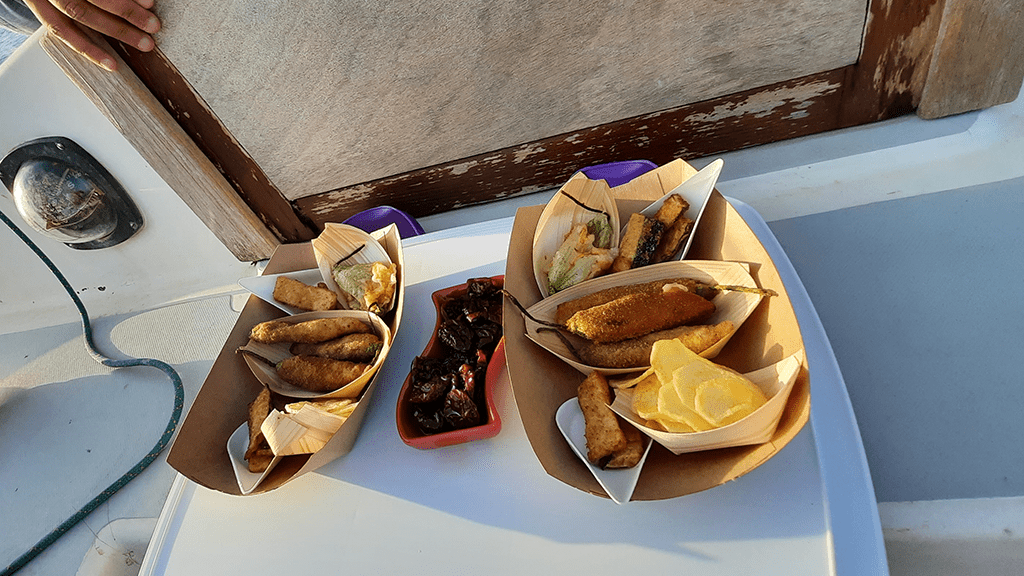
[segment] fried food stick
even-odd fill
[[[627,447],[627,439],[619,424],[617,415],[608,407],[612,402],[611,390],[606,378],[601,373],[593,372],[579,385],[577,399],[585,421],[585,435],[589,461],[596,465],[602,465],[604,461],[618,451]]]
[[[278,301],[304,310],[317,311],[338,309],[337,295],[326,287],[308,285],[300,281],[284,276],[280,276],[276,279],[272,297]]]
[[[378,352],[383,348],[383,343],[378,335],[371,333],[354,333],[345,335],[339,338],[320,343],[295,343],[291,345],[290,352],[294,355],[308,355],[355,362],[372,363]]]
[[[620,297],[632,294],[654,294],[662,291],[667,284],[678,284],[710,301],[719,292],[707,284],[690,278],[671,278],[631,285],[615,286],[562,303],[557,306],[555,317],[555,322],[564,325],[572,315],[584,309],[607,303]]]
[[[650,355],[654,343],[660,340],[678,339],[689,349],[698,354],[711,347],[734,331],[734,324],[727,320],[717,324],[711,325],[681,326],[655,332],[636,338],[610,343],[595,343],[587,341],[575,346],[566,337],[562,339],[582,363],[601,368],[626,368],[646,366],[650,364]]]
[[[315,392],[327,392],[341,388],[358,378],[369,368],[369,364],[352,362],[312,356],[292,356],[282,361],[278,366],[277,375],[287,382],[303,389]]]
[[[652,257],[652,262],[657,263],[667,261],[679,251],[692,232],[695,222],[685,217],[680,217],[677,221],[667,228],[662,235],[659,244]]]
[[[597,343],[616,342],[645,335],[656,331],[683,325],[701,323],[712,315],[716,308],[714,304],[692,292],[681,289],[670,289],[651,294],[632,294],[575,313],[565,323],[566,328],[571,332]]]
[[[249,444],[244,456],[250,472],[255,473],[260,473],[266,470],[274,456],[261,430],[261,425],[268,415],[270,410],[270,392],[265,386],[249,406],[248,422]]]
[[[253,327],[250,336],[254,341],[270,344],[285,342],[318,343],[337,338],[349,333],[367,333],[372,332],[372,328],[367,324],[357,319],[348,317],[333,317],[305,321],[294,324],[277,320],[273,320],[261,323]]]
[[[638,464],[643,455],[644,447],[643,437],[640,431],[630,424],[624,424],[620,426],[626,439],[626,446],[612,454],[604,465],[604,469],[614,469],[631,468]]]

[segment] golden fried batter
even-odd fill
[[[253,327],[250,337],[257,342],[272,344],[282,342],[319,343],[338,338],[349,333],[367,333],[372,332],[372,328],[367,324],[357,319],[348,317],[333,317],[305,321],[294,324],[278,320],[273,320],[261,323]]]
[[[611,343],[601,343],[585,342],[574,349],[580,361],[590,366],[605,368],[626,368],[650,365],[650,355],[654,343],[660,340],[678,339],[689,349],[698,354],[711,347],[733,332],[734,326],[731,321],[724,321],[714,325],[681,326],[655,332],[639,337]]]
[[[616,452],[626,447],[627,439],[619,424],[617,415],[608,407],[612,402],[611,390],[606,378],[598,372],[593,372],[579,385],[577,399],[585,420],[585,434],[589,461],[597,465]]]
[[[680,194],[671,194],[663,203],[653,218],[660,222],[667,228],[673,225],[689,208],[689,204]]]
[[[612,272],[618,272],[647,265],[652,262],[651,257],[658,245],[664,226],[661,222],[638,213],[633,213],[628,221],[625,232],[620,240],[619,251],[612,264]]]
[[[315,392],[329,392],[343,387],[361,376],[370,366],[369,364],[352,362],[312,356],[292,356],[282,361],[278,366],[277,371],[278,376],[287,382],[303,389]]]
[[[564,325],[571,316],[580,310],[607,303],[620,297],[632,294],[651,294],[661,292],[666,284],[678,284],[706,299],[710,300],[719,292],[707,284],[690,278],[671,278],[630,285],[616,286],[602,290],[559,304],[556,309],[555,322]]]
[[[701,323],[715,312],[715,304],[689,291],[681,289],[670,289],[655,293],[626,295],[604,304],[579,311],[566,321],[565,326],[569,331],[597,343],[615,342],[641,336],[652,332],[682,325]]]
[[[679,251],[688,239],[694,227],[695,221],[685,217],[679,217],[677,221],[667,228],[663,233],[657,248],[652,256],[652,262],[656,263],[667,261]]]
[[[354,333],[321,343],[293,343],[289,351],[294,355],[307,355],[356,362],[372,363],[376,356],[383,346],[382,338],[372,333]]]
[[[270,392],[265,386],[249,406],[248,424],[249,444],[244,456],[247,462],[249,471],[255,473],[260,473],[266,470],[274,456],[260,428],[270,411]]]
[[[300,309],[313,311],[332,310],[338,308],[338,299],[334,292],[325,287],[308,285],[300,281],[284,276],[280,276],[276,278],[273,298],[280,302]]]
[[[626,446],[612,454],[604,466],[605,469],[611,469],[630,468],[638,464],[643,455],[644,448],[643,435],[638,429],[628,423],[624,424],[620,422],[623,433],[626,438]]]

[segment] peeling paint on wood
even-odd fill
[[[965,0],[867,0],[859,61],[839,68],[707,100],[645,114],[450,161],[288,201],[213,116],[211,133],[211,112],[182,102],[197,98],[189,86],[167,63],[152,60],[159,52],[144,54],[120,46],[137,72],[141,69],[148,85],[235,188],[240,196],[280,238],[290,242],[308,238],[329,221],[340,221],[361,210],[386,203],[420,216],[472,204],[484,203],[559,186],[577,167],[618,160],[645,158],[661,164],[676,158],[692,158],[884,119],[912,112],[930,85],[928,72],[943,11],[949,2],[970,3]],[[951,31],[945,41],[954,45],[960,33]],[[1002,0],[977,0],[983,4]],[[660,86],[663,78],[652,79]]]
[[[643,158],[662,164],[678,157],[691,158],[826,130],[835,126],[838,101],[847,70],[841,69],[738,94],[577,131],[475,157],[298,199],[294,205],[318,226],[343,220],[352,214],[379,204],[395,206],[415,216],[422,216],[466,206],[509,198],[559,186],[578,168],[610,161]]]
[[[806,107],[811,105],[810,101],[839,88],[840,84],[836,82],[816,81],[807,84],[792,86],[788,86],[752,95],[738,102],[729,102],[716,107],[712,112],[696,114],[687,117],[684,121],[691,123],[700,123],[717,122],[725,119],[744,116],[749,114],[756,118],[764,118],[769,116],[781,107],[786,106]]]

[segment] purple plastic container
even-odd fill
[[[424,230],[416,220],[401,210],[385,205],[365,210],[350,217],[342,223],[356,227],[368,232],[373,232],[392,223],[396,224],[401,238],[407,238],[423,234]]]
[[[653,162],[646,160],[628,160],[595,165],[581,170],[590,180],[605,180],[610,187],[615,187],[658,167]]]

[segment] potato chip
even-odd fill
[[[652,427],[663,431],[673,433],[687,433],[698,432],[695,429],[683,422],[665,419],[654,419],[648,421],[657,425]]]
[[[638,415],[646,419],[654,419],[659,415],[658,402],[658,394],[662,384],[654,373],[649,376],[636,385],[634,396],[633,406]]]
[[[671,382],[672,379],[671,374],[685,362],[685,358],[679,350],[686,347],[680,342],[674,339],[657,341],[652,347],[651,358],[651,369],[657,374],[658,378],[661,382]]]
[[[694,407],[695,391],[684,383],[680,384],[675,375],[683,373],[678,369],[673,375],[672,385],[661,385],[659,392],[659,419],[685,424],[691,431],[703,431],[713,429],[712,424],[698,413]],[[666,424],[666,428],[671,428]]]
[[[708,421],[717,427],[728,425],[748,415],[766,402],[764,394],[753,384],[741,376],[722,377],[700,383],[696,391],[694,407],[697,412]]]
[[[749,415],[766,402],[763,392],[744,376],[699,356],[676,339],[655,342],[651,355],[651,368],[636,385],[633,400],[634,411],[653,425],[668,432],[697,432],[706,431],[731,424]]]

